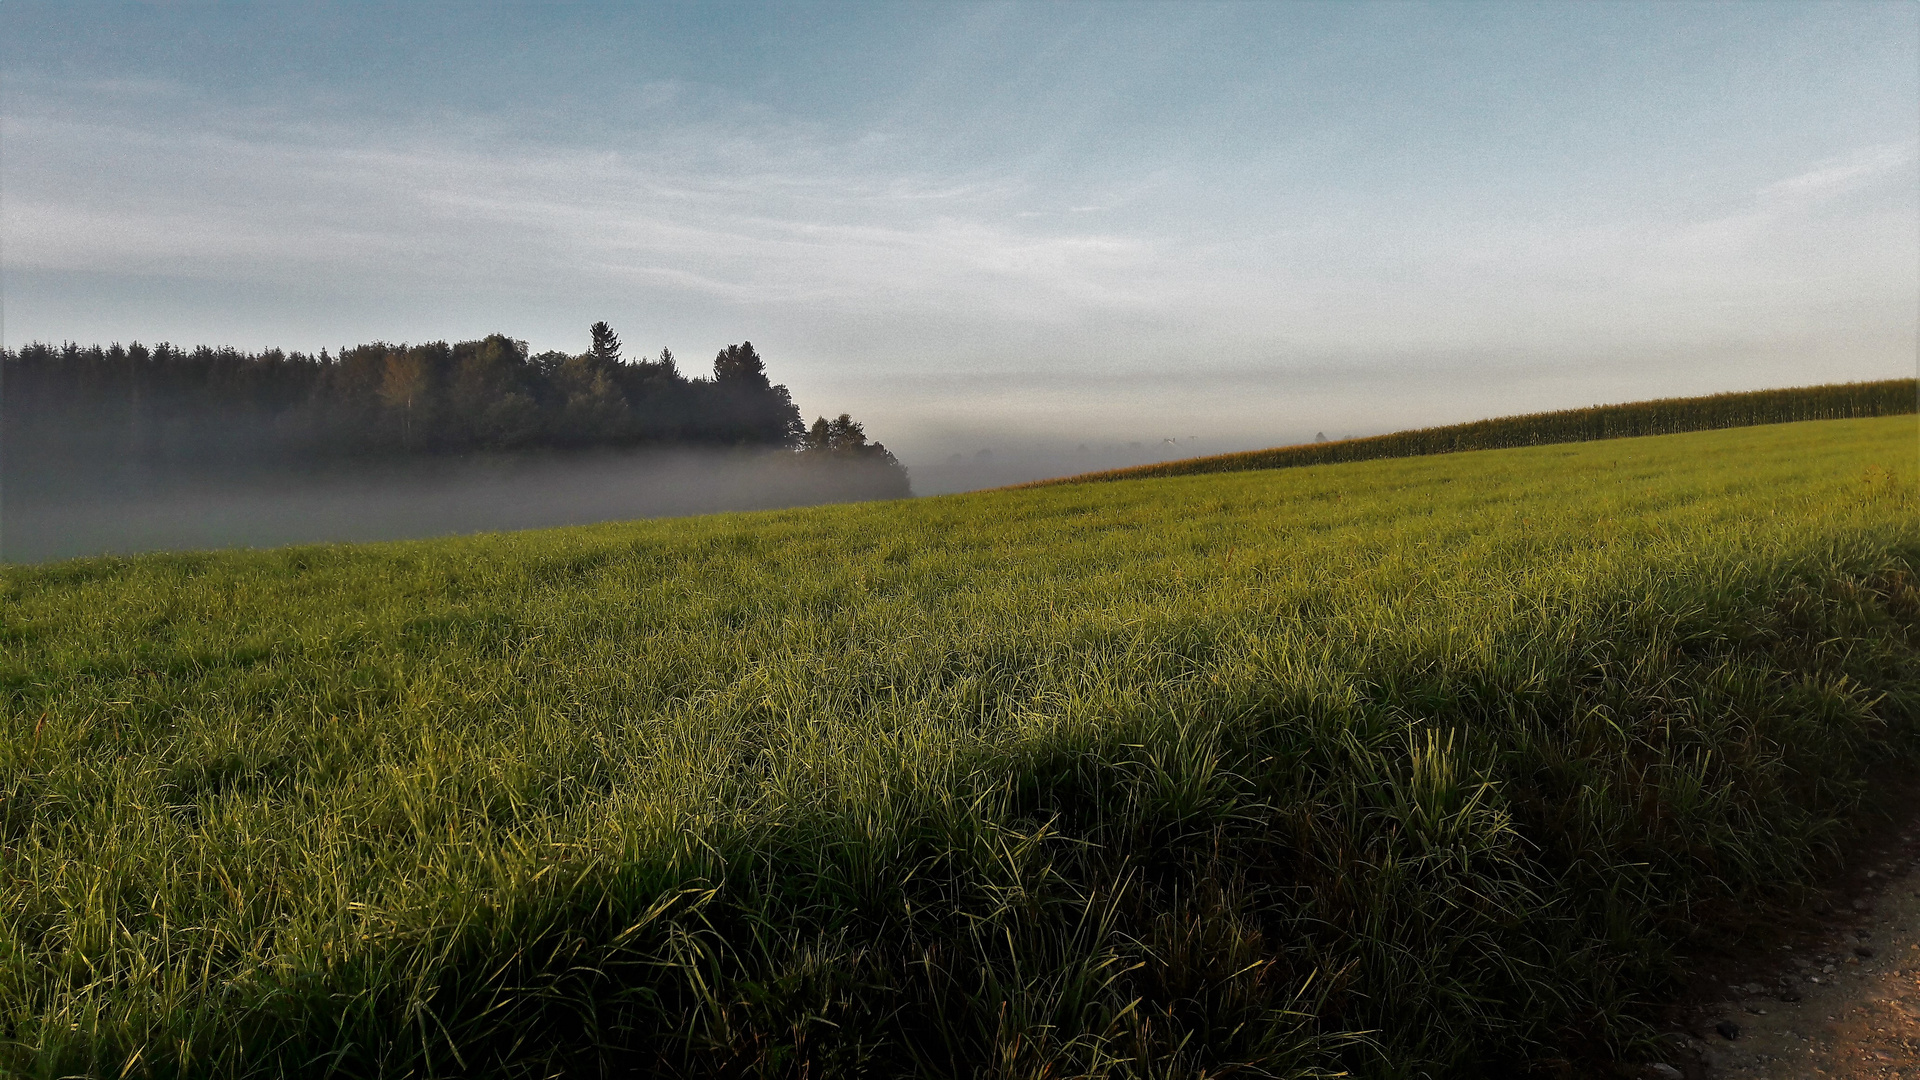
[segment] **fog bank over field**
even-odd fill
[[[924,456],[912,464],[913,488],[917,495],[936,495],[992,488],[1095,471],[1158,463],[1224,451],[1226,447],[1212,447],[1197,437],[1095,438],[1079,442],[987,437],[980,440],[978,448]]]
[[[386,464],[360,470],[208,480],[164,479],[134,490],[42,483],[29,492],[16,483],[0,496],[0,561],[25,564],[88,555],[413,538],[796,506],[870,498],[874,480],[858,463],[807,463],[782,454],[676,450],[444,458]]]

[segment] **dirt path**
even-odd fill
[[[1836,909],[1745,964],[1728,967],[1714,1000],[1690,1010],[1683,1024],[1690,1032],[1676,1038],[1676,1058],[1663,1072],[1658,1065],[1647,1075],[1774,1080],[1920,1079],[1920,859],[1919,826],[1895,837],[1857,868]]]

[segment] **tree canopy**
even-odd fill
[[[4,437],[9,449],[27,460],[69,465],[93,459],[184,466],[282,459],[307,461],[486,450],[624,446],[742,447],[812,452],[816,449],[786,386],[773,383],[750,341],[720,350],[708,377],[685,377],[668,349],[656,359],[627,360],[612,326],[596,322],[586,352],[530,354],[527,343],[500,334],[458,343],[393,344],[377,342],[312,354],[202,347],[189,351],[168,344],[92,346],[36,344],[0,352],[7,388]],[[866,444],[859,425],[843,415],[831,450]]]

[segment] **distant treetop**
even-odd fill
[[[592,342],[590,349],[591,354],[597,358],[610,363],[619,363],[621,359],[621,341],[608,323],[601,320],[592,324],[590,331]]]

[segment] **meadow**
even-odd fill
[[[1820,385],[1641,401],[1499,417],[1363,437],[1307,443],[1183,459],[1035,481],[1021,487],[1281,468],[1658,435],[1815,420],[1852,419],[1913,414],[1920,405],[1920,380],[1911,378]]]
[[[1644,1055],[1649,1004],[1676,978],[1675,946],[1760,904],[1794,902],[1870,806],[1869,769],[1915,759],[1920,714],[1920,513],[1913,416],[1812,422],[1555,446],[413,542],[97,559],[0,570],[0,1071],[26,1076],[1189,1076],[1467,1076],[1566,1051]]]

